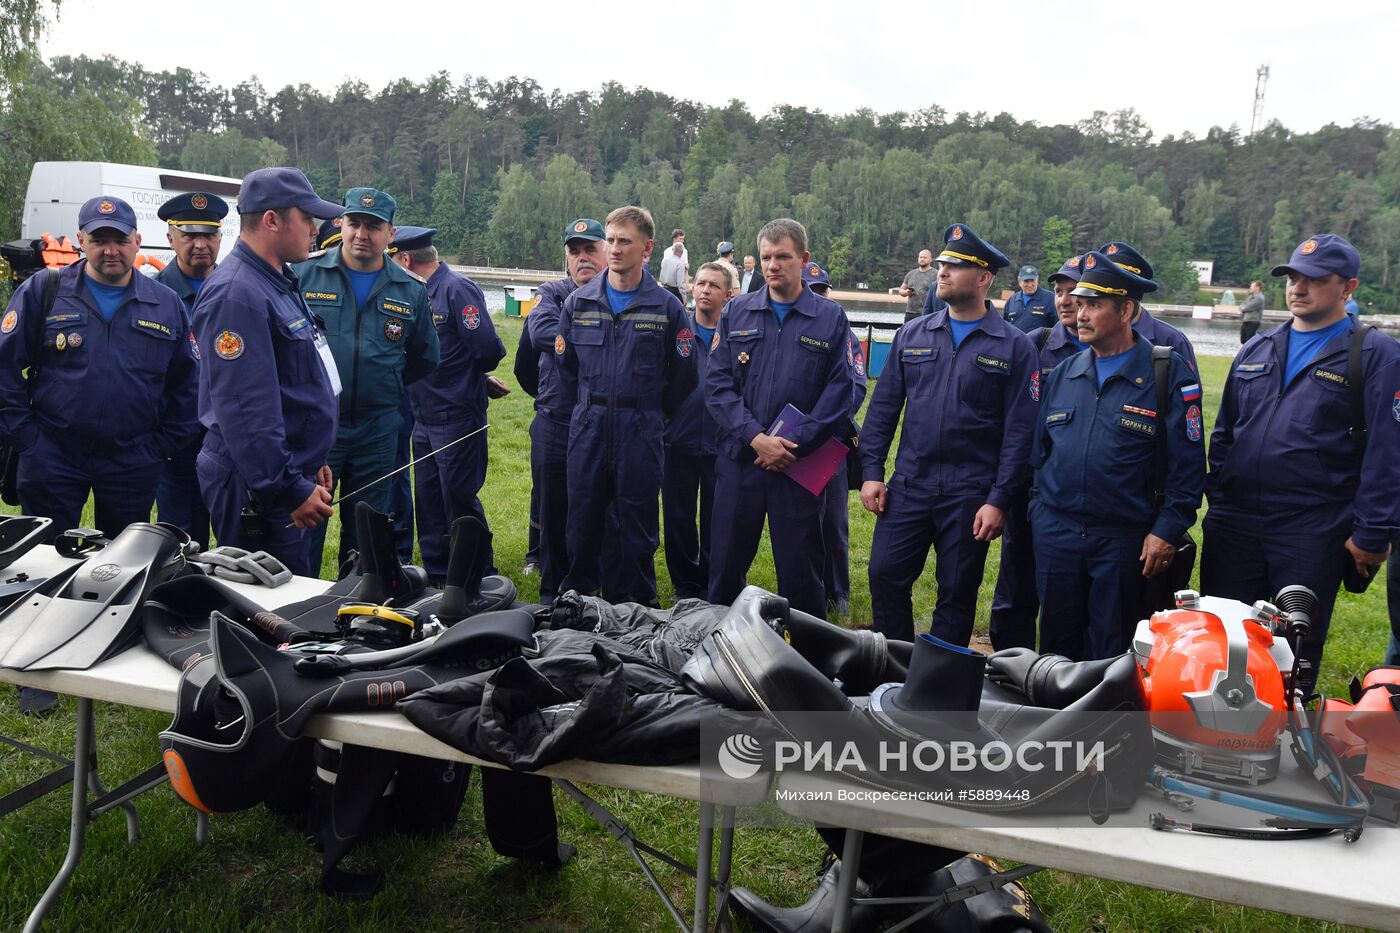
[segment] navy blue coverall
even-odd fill
[[[439,368],[408,387],[414,417],[413,450],[418,458],[440,448],[487,424],[487,377],[505,356],[505,347],[495,331],[482,291],[472,280],[452,271],[442,262],[427,281],[428,298],[440,348]],[[488,458],[487,434],[483,432],[448,448],[414,468],[414,479],[419,543],[425,570],[433,577],[446,576],[451,523],[461,516],[473,514],[485,525],[486,517],[478,494],[485,481]]]
[[[1206,476],[1199,379],[1177,353],[1171,357],[1166,411],[1159,411],[1150,343],[1139,336],[1122,367],[1098,389],[1093,351],[1087,348],[1057,367],[1043,386],[1031,463],[1035,471],[1030,508],[1039,596],[1042,606],[1040,651],[1079,660],[1110,657],[1126,650],[1139,616],[1144,581],[1140,554],[1148,532],[1175,546],[1194,522]],[[1166,432],[1165,496],[1159,511],[1155,495],[1159,432]]]
[[[290,527],[290,514],[312,494],[318,469],[325,465],[337,428],[337,405],[330,378],[317,350],[318,326],[302,299],[299,280],[288,266],[276,270],[240,241],[206,281],[193,313],[193,333],[202,354],[199,370],[199,420],[208,431],[196,466],[218,544],[267,551],[300,575],[313,575],[309,554],[310,531]],[[261,535],[253,536],[240,515],[246,507],[260,512]]]
[[[823,576],[824,588],[828,603],[841,607],[848,604],[850,596],[849,545],[849,507],[850,477],[844,465],[833,474],[824,493],[822,531],[825,553]],[[854,392],[850,414],[853,425],[865,398],[868,384],[864,354],[853,331],[849,337],[850,358],[854,372]],[[847,456],[859,459],[859,453],[856,449]]]
[[[339,409],[339,428],[327,462],[340,495],[353,493],[394,469],[404,388],[435,370],[440,351],[423,282],[387,258],[362,307],[358,307],[355,293],[343,268],[342,248],[332,248],[321,256],[296,265],[307,307],[325,322],[325,332],[342,381]],[[349,517],[360,500],[381,512],[391,512],[392,483],[380,481],[346,503]],[[338,555],[342,558],[356,545],[354,520],[342,520]],[[312,566],[319,569],[327,527],[323,523],[313,531],[311,549]]]
[[[1250,602],[1272,598],[1285,585],[1302,584],[1312,589],[1320,601],[1301,653],[1318,669],[1337,591],[1351,556],[1343,547],[1349,536],[1360,549],[1382,553],[1400,534],[1400,346],[1380,330],[1365,336],[1361,355],[1366,434],[1364,446],[1351,436],[1352,412],[1347,356],[1356,324],[1354,318],[1344,333],[1334,336],[1286,387],[1282,383],[1292,325],[1285,323],[1253,337],[1237,354],[1225,387],[1209,450],[1210,472],[1205,486],[1210,506],[1203,524],[1201,584],[1204,593]]]
[[[1057,323],[1056,300],[1053,292],[1041,286],[1034,294],[1028,295],[1018,289],[1015,294],[1006,300],[1003,310],[1004,319],[1022,331],[1028,333]]]
[[[1133,329],[1155,346],[1169,346],[1183,358],[1193,372],[1200,372],[1193,346],[1184,332],[1174,326],[1154,317],[1144,308],[1138,321],[1134,323]]]
[[[203,549],[208,549],[210,529],[209,514],[200,490],[196,468],[196,461],[203,442],[203,431],[200,427],[191,441],[172,453],[162,465],[156,493],[157,514],[160,521],[171,523],[184,530]],[[199,291],[181,272],[177,262],[173,260],[152,278],[173,290],[180,298],[188,315],[191,313]]]
[[[95,499],[95,523],[111,536],[133,522],[149,520],[161,463],[195,435],[196,369],[185,308],[173,291],[136,272],[111,322],[105,321],[88,286],[86,258],[61,269],[52,309],[42,307],[47,271],[31,277],[14,294],[0,323],[0,435],[18,451],[17,489],[24,513],[53,519],[52,534],[77,527],[90,490]]]
[[[628,308],[614,316],[604,291],[605,273],[573,291],[564,302],[554,355],[577,379],[577,401],[571,416],[567,457],[569,570],[561,587],[591,594],[601,589],[606,600],[657,605],[654,559],[659,540],[657,500],[662,485],[664,425],[696,386],[696,339],[680,301],[645,274]],[[601,558],[606,533],[605,518],[615,502],[620,523],[619,578],[612,582],[602,573]]]
[[[823,618],[826,611],[823,571],[824,552],[820,526],[824,496],[814,496],[788,476],[756,466],[751,440],[768,431],[788,403],[808,417],[805,423],[786,437],[798,444],[795,455],[810,453],[836,432],[849,430],[851,404],[854,397],[854,363],[848,352],[849,322],[840,305],[817,295],[805,286],[781,326],[769,303],[768,285],[730,300],[720,321],[720,341],[711,355],[707,375],[707,403],[718,430],[709,591],[709,602],[730,605],[743,588],[767,518],[779,592],[795,608]]]
[[[701,338],[692,313],[689,317],[691,331],[696,334],[697,385],[666,425],[664,472],[662,490],[663,527],[666,565],[677,599],[705,597],[708,591],[710,542],[714,487],[714,460],[717,452],[715,423],[706,406],[705,381],[710,353],[718,339],[718,329],[709,343]]]
[[[860,447],[864,481],[884,481],[886,460],[902,410],[906,411],[894,473],[889,477],[885,513],[877,519],[868,569],[875,629],[890,638],[913,640],[912,586],[924,568],[930,546],[935,549],[938,592],[930,632],[959,646],[969,643],[989,543],[973,539],[974,515],[986,503],[1008,512],[1024,491],[1029,478],[1027,459],[1034,428],[1033,378],[1037,373],[1035,348],[1026,335],[1001,318],[988,303],[987,312],[955,351],[947,311],[922,316],[904,325],[894,336],[888,363],[877,382],[862,429]]]

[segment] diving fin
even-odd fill
[[[184,552],[189,536],[171,524],[134,523],[123,530],[108,547],[88,560],[57,573],[0,615],[0,667],[21,670],[86,669],[128,647],[139,636],[138,611],[149,590],[184,566]]]
[[[53,520],[46,518],[20,515],[0,517],[0,569],[4,569],[45,539]]]

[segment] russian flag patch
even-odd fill
[[[1192,384],[1181,387],[1181,394],[1184,401],[1189,402],[1199,401],[1201,397],[1201,388],[1199,384]]]

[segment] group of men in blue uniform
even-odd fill
[[[1306,583],[1322,598],[1305,654],[1317,665],[1340,581],[1373,573],[1400,534],[1400,511],[1393,494],[1400,455],[1400,345],[1344,313],[1360,271],[1356,249],[1335,234],[1309,237],[1274,274],[1287,277],[1291,321],[1250,339],[1232,365],[1206,463],[1199,372],[1186,336],[1143,310],[1142,297],[1156,289],[1147,259],[1117,240],[1066,261],[1049,279],[1058,323],[1027,332],[994,312],[986,293],[1008,258],[963,223],[948,227],[927,312],[899,329],[858,438],[861,503],[877,516],[868,574],[875,628],[893,637],[913,638],[912,590],[932,546],[937,556],[933,634],[966,645],[990,541],[1005,536],[990,624],[993,646],[1036,645],[1071,657],[1102,657],[1124,650],[1148,580],[1167,572],[1206,492],[1210,498],[1201,569],[1204,591],[1253,601],[1288,583]],[[485,426],[489,374],[505,355],[478,287],[440,263],[428,228],[394,229],[395,199],[376,189],[352,189],[341,206],[319,198],[296,169],[262,169],[242,182],[239,243],[216,264],[224,201],[211,193],[185,194],[162,207],[176,258],[155,282],[132,271],[140,239],[133,210],[116,198],[95,198],[81,208],[81,262],[23,285],[0,321],[0,435],[20,452],[19,493],[25,510],[73,528],[90,490],[104,531],[147,518],[159,484],[161,514],[204,538],[202,505],[219,543],[270,551],[297,573],[314,574],[336,484],[387,512],[390,485],[370,483],[395,467],[402,399],[408,398],[416,455],[444,450],[415,471],[421,551],[430,576],[445,576],[450,521],[464,514],[486,521],[478,494],[486,475],[485,441],[452,445]],[[820,616],[849,596],[845,470],[816,494],[782,473],[833,437],[854,448],[866,376],[860,346],[795,220],[773,220],[757,237],[764,286],[730,299],[726,269],[710,263],[697,270],[693,314],[645,273],[655,226],[646,210],[627,206],[600,222],[582,217],[564,229],[567,278],[544,286],[521,341],[535,400],[531,463],[539,503],[541,598],[571,589],[656,605],[657,496],[665,508],[668,564],[678,595],[730,602],[743,586],[767,521],[780,591],[797,608]],[[319,219],[340,217],[340,243],[308,259]],[[893,473],[885,464],[902,419]]]
[[[393,469],[401,399],[412,401],[419,456],[447,447],[416,471],[420,539],[429,575],[445,576],[450,521],[465,514],[486,520],[477,495],[486,475],[485,437],[450,443],[485,426],[488,374],[505,354],[477,286],[438,263],[430,228],[404,228],[395,239],[393,197],[372,189],[351,189],[342,205],[320,199],[297,169],[277,168],[254,171],[242,183],[238,205],[240,233],[233,250],[219,263],[220,230],[229,204],[211,192],[175,196],[160,208],[176,258],[153,279],[132,270],[141,241],[134,210],[119,198],[93,198],[79,212],[82,261],[19,288],[0,324],[0,435],[20,451],[19,492],[26,512],[53,518],[55,531],[75,527],[91,490],[98,526],[109,535],[148,517],[155,498],[161,519],[178,525],[207,546],[210,526],[219,544],[270,552],[298,574],[318,574],[320,542],[307,533],[330,517],[335,484],[387,512],[389,484],[370,482]],[[341,242],[309,259],[320,218],[340,217]]]

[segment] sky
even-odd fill
[[[423,7],[344,0],[329,4],[258,0],[186,5],[155,15],[116,15],[109,1],[64,0],[41,45],[44,56],[112,54],[156,71],[187,67],[229,87],[256,74],[269,91],[304,82],[329,93],[346,79],[362,80],[376,91],[401,76],[420,81],[439,70],[500,80],[513,75],[532,78],[546,90],[597,90],[607,79],[717,106],[739,97],[756,116],[781,103],[839,114],[866,107],[880,113],[939,105],[949,112],[1002,112],[1045,125],[1076,122],[1097,110],[1137,109],[1159,138],[1234,124],[1249,130],[1258,66],[1270,65],[1263,115],[1300,133],[1365,117],[1400,126],[1400,72],[1393,57],[1400,46],[1400,7],[1391,0],[1210,0],[1058,3],[1051,0],[993,0],[989,2],[846,2],[665,4],[617,5],[549,0]]]

